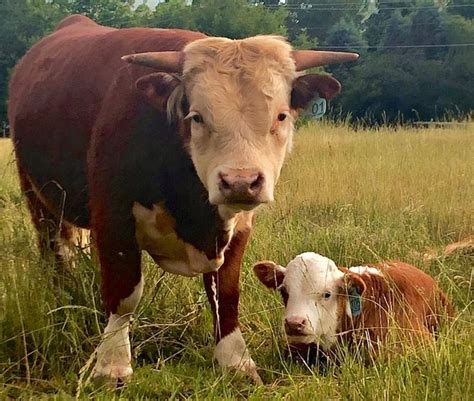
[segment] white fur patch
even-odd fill
[[[153,258],[160,267],[167,272],[187,276],[195,276],[199,274],[216,271],[221,267],[224,262],[223,252],[215,259],[208,259],[204,252],[199,251],[192,245],[179,238],[175,230],[175,220],[160,206],[155,204],[151,210],[135,202],[132,210],[136,220],[136,237],[140,248],[146,250]]]
[[[131,364],[131,349],[129,337],[129,327],[131,316],[135,309],[141,297],[143,290],[143,277],[135,288],[131,295],[121,301],[118,310],[121,314],[112,314],[109,316],[108,323],[104,331],[102,340],[96,351],[97,357],[97,361],[93,373],[93,377],[106,377],[112,379],[119,379],[123,380],[132,375],[133,371]]]
[[[297,256],[287,265],[284,279],[282,285],[288,293],[288,300],[285,312],[285,319],[291,320],[296,318],[307,320],[304,329],[299,336],[288,336],[288,341],[292,343],[306,343],[315,342],[324,348],[329,348],[336,340],[338,321],[338,299],[336,295],[339,291],[339,287],[344,275],[331,259],[312,252],[307,252]],[[327,299],[324,294],[330,294]]]
[[[354,266],[349,268],[349,271],[360,275],[367,274],[377,275],[382,276],[382,274],[380,270],[374,267],[366,266]]]
[[[71,238],[67,239],[62,238],[59,232],[56,238],[57,248],[57,252],[63,259],[69,265],[74,268],[75,266],[75,257],[77,254],[79,249],[90,256],[90,230],[78,228],[79,227],[69,226],[68,228],[71,233]]]
[[[239,328],[236,328],[233,332],[221,339],[215,348],[214,357],[218,362],[221,367],[232,368],[246,373],[252,376],[256,375],[256,364],[251,358],[241,332]]]
[[[94,377],[99,377],[103,376],[115,379],[123,379],[133,374],[131,363],[131,353],[129,337],[129,316],[120,316],[112,313],[109,318],[108,324],[104,331],[102,342],[97,349],[97,361],[94,370]]]

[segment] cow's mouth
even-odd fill
[[[236,212],[243,211],[249,211],[253,210],[262,204],[268,202],[260,202],[248,200],[241,200],[243,201],[239,201],[225,202],[224,205],[230,209]]]

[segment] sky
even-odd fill
[[[144,2],[145,3],[152,9],[154,9],[158,3],[162,2],[164,0],[135,0],[135,5],[137,5],[137,6]]]

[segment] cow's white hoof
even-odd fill
[[[257,384],[264,384],[257,372],[256,364],[250,356],[239,327],[231,333],[221,339],[217,345],[214,353],[214,357],[218,362],[221,367],[231,369],[244,374],[252,378],[253,381]]]
[[[96,367],[94,370],[93,377],[95,378],[104,377],[108,377],[112,379],[123,380],[131,377],[133,373],[133,368],[129,365],[122,366],[118,366],[100,367],[101,368]]]
[[[96,383],[103,385],[114,388],[130,381],[133,373],[133,368],[129,365],[118,365],[100,366],[96,365],[93,371],[93,378]]]

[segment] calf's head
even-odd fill
[[[341,327],[341,323],[344,313],[351,317],[358,314],[361,310],[354,310],[354,297],[359,302],[366,288],[364,281],[358,275],[348,271],[341,271],[332,260],[325,257],[311,252],[298,255],[285,268],[269,261],[260,262],[254,265],[254,271],[259,280],[268,288],[280,291],[285,305],[284,328],[289,343],[295,345],[315,343],[324,349],[329,349],[335,343]]]
[[[137,87],[159,111],[167,111],[169,117],[185,121],[186,132],[184,136],[185,144],[201,181],[208,191],[210,203],[231,211],[250,210],[260,204],[272,201],[275,186],[286,154],[291,148],[295,116],[317,94],[329,100],[340,92],[340,83],[330,76],[317,74],[297,75],[297,71],[326,64],[355,60],[358,56],[352,53],[305,51],[293,51],[290,45],[282,38],[271,36],[258,36],[240,40],[232,40],[224,38],[205,38],[189,43],[183,51],[144,53],[125,56],[124,60],[154,68],[161,72],[142,77],[137,82]]]

